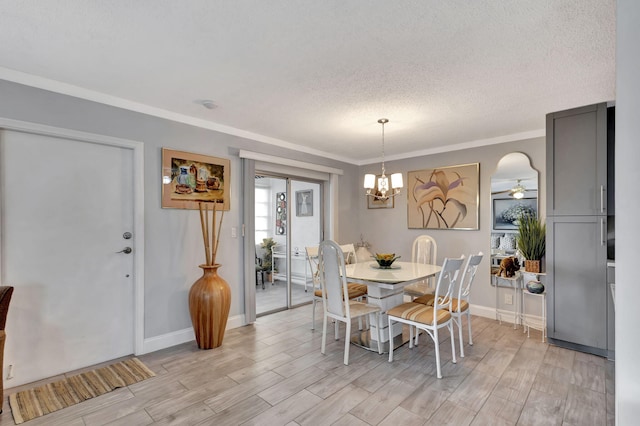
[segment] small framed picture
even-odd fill
[[[313,190],[309,189],[310,190],[304,190],[296,191],[296,216],[304,217],[305,216],[313,216]]]
[[[368,209],[377,209],[394,208],[394,197],[390,197],[386,199],[381,199],[374,196],[367,196],[367,205]],[[373,194],[380,195],[377,184],[378,179],[382,175],[376,175],[375,183],[375,187],[372,191]]]
[[[162,208],[193,209],[197,210],[200,202],[211,202],[218,203],[223,207],[217,206],[221,210],[230,210],[230,160],[211,156],[162,148]]]

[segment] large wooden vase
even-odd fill
[[[203,276],[192,285],[189,295],[189,308],[197,343],[200,349],[212,349],[220,346],[223,340],[231,301],[230,286],[217,272],[220,264],[213,265],[199,265],[203,270]]]

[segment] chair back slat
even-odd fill
[[[463,272],[460,282],[458,294],[458,300],[464,300],[462,299],[468,300],[469,298],[471,285],[474,280],[478,267],[483,257],[483,253],[480,252],[476,255],[471,255],[468,260]]]
[[[452,297],[459,275],[460,269],[464,261],[464,255],[460,258],[445,258],[436,286],[434,302],[434,322],[436,319],[438,310],[443,309],[449,309],[451,305]]]
[[[412,261],[415,263],[432,264],[436,264],[437,252],[437,246],[435,240],[431,236],[427,235],[420,235],[414,240],[412,248]]]
[[[349,300],[346,278],[346,271],[344,255],[342,250],[338,244],[330,240],[324,240],[319,247],[319,275],[323,293],[323,298],[327,311],[332,314],[344,317],[349,317],[348,303],[344,304],[344,300]]]
[[[435,265],[437,257],[437,245],[434,238],[428,235],[419,235],[414,241],[412,245],[412,262],[416,263],[429,264]],[[433,287],[433,283],[436,278],[435,276],[424,280],[424,282],[428,283],[429,287]]]

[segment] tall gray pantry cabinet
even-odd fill
[[[607,315],[609,291],[607,285],[607,201],[609,188],[607,182],[607,103],[603,103],[549,114],[546,119],[546,160],[547,204],[546,219],[547,227],[546,246],[548,335],[550,343],[603,356],[607,356]]]

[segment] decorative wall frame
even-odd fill
[[[313,190],[309,189],[310,190],[304,190],[296,191],[296,216],[302,217],[309,216],[313,216]]]
[[[213,202],[223,204],[221,209],[219,205],[218,210],[230,210],[230,160],[216,157],[162,148],[162,208],[193,209],[197,210],[200,202]]]
[[[275,217],[276,218],[275,225],[275,233],[278,235],[286,235],[287,223],[287,209],[286,192],[277,192],[276,195],[276,199],[275,210],[276,208]]]
[[[518,230],[518,220],[522,215],[527,214],[537,216],[537,205],[538,201],[537,198],[524,198],[520,199],[510,198],[494,198],[492,207],[493,217],[493,230]]]
[[[395,204],[395,197],[390,197],[385,200],[375,198],[374,196],[367,196],[367,205],[368,209],[381,209],[394,208]],[[380,195],[378,188],[378,179],[382,175],[376,175],[375,183],[375,187],[372,191],[373,194]]]
[[[407,214],[408,228],[419,229],[440,229],[473,230],[479,229],[479,163],[442,167],[408,172],[407,192],[408,207]]]

